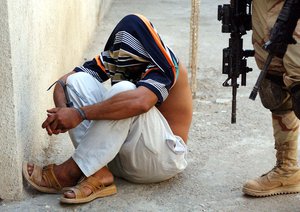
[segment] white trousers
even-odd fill
[[[140,115],[120,120],[97,120],[91,121],[85,120],[75,128],[69,131],[70,137],[76,150],[72,157],[83,173],[88,177],[107,165],[112,173],[116,176],[121,177],[133,182],[140,183],[144,183],[159,182],[170,178],[183,171],[187,165],[186,157],[187,149],[186,145],[180,137],[173,134],[167,122],[157,108],[153,107],[149,112]],[[108,90],[100,83],[90,75],[86,73],[80,72],[69,76],[67,80],[68,90],[69,96],[75,107],[80,107],[97,103],[109,98],[118,93],[129,90],[136,89],[135,85],[127,81],[120,82],[114,85]]]

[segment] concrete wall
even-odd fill
[[[82,56],[90,41],[96,26],[102,23],[101,18],[109,7],[111,0],[74,0],[70,1],[52,0],[28,0],[24,1],[12,0],[0,0],[0,92],[0,112],[1,116],[0,123],[0,199],[21,199],[25,193],[23,189],[21,168],[23,160],[29,160],[42,165],[51,162],[58,163],[70,156],[72,150],[67,135],[49,137],[41,127],[46,115],[46,109],[53,108],[52,93],[46,91],[49,85],[62,75],[70,71],[76,66],[81,64],[83,60]]]

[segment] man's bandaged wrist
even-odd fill
[[[79,112],[79,113],[84,121],[85,120],[87,119],[86,116],[85,112],[80,108],[73,107]]]

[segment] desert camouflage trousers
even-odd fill
[[[276,21],[282,7],[284,3],[284,0],[253,0],[253,12],[252,16],[253,34],[252,39],[255,51],[255,57],[258,67],[262,69],[268,54],[262,47],[262,46],[269,38],[270,31]],[[294,33],[294,37],[297,41],[297,45],[289,45],[286,53],[283,59],[278,58],[274,58],[269,68],[269,71],[279,75],[283,75],[284,84],[288,87],[295,83],[300,83],[300,22],[299,20],[296,28]]]

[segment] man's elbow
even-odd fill
[[[143,101],[145,100],[141,100],[139,101],[137,102],[139,103],[136,103],[135,107],[137,111],[138,111],[142,114],[143,113],[149,112],[148,111],[156,104],[152,102]]]
[[[145,113],[147,112],[157,103],[158,99],[156,95],[151,91],[149,89],[142,86],[141,86],[134,90],[138,93],[135,96],[132,106],[136,108],[136,110],[140,112],[141,113]]]

